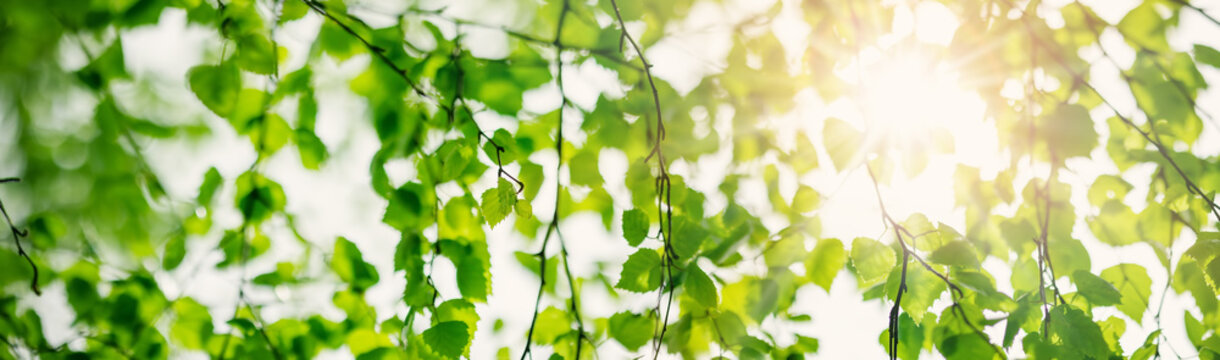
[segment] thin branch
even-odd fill
[[[451,123],[454,119],[456,101],[449,104],[444,104],[436,97],[424,91],[422,87],[413,79],[409,76],[408,71],[395,63],[385,54],[386,50],[373,44],[349,26],[328,11],[323,4],[315,0],[300,0],[312,10],[338,26],[343,30],[362,44],[376,58],[388,67],[403,80],[410,87],[413,92],[422,98],[430,101],[447,114]],[[524,184],[515,177],[504,171],[499,155],[504,149],[482,130],[474,119],[473,114],[465,104],[464,100],[460,100],[470,117],[470,122],[474,125],[479,136],[487,140],[497,151],[498,176],[508,178],[518,184],[518,194],[524,190]],[[354,22],[364,23],[362,21],[349,15],[343,14]],[[461,86],[460,78],[457,86]]]
[[[905,261],[910,257],[919,262],[924,268],[943,281],[949,289],[953,303],[950,307],[954,312],[958,313],[962,320],[974,333],[987,342],[994,352],[1003,358],[1007,358],[1006,354],[997,346],[989,341],[985,333],[972,322],[967,316],[959,301],[965,295],[963,290],[949,279],[948,276],[932,267],[929,263],[907,245],[903,237],[904,233],[909,238],[916,237],[897,222],[888,212],[882,199],[877,178],[869,165],[865,162],[882,214],[883,222],[894,228],[898,243],[903,252],[904,260],[904,274],[906,265]],[[894,322],[891,333],[891,344],[898,344],[898,326]],[[897,313],[891,309],[891,317],[897,319]],[[905,279],[903,279],[900,288],[905,286]],[[896,352],[896,345],[891,348]],[[891,353],[892,357],[897,355]]]
[[[10,228],[13,239],[19,255],[25,259],[32,271],[32,275],[30,288],[37,296],[41,296],[41,291],[38,285],[39,273],[38,268],[28,253],[24,249],[21,243],[20,238],[28,235],[28,231],[18,229],[14,224],[4,205],[2,200],[0,200],[0,211]],[[15,183],[20,181],[19,178],[12,177],[0,179],[0,184],[5,183]]]
[[[1083,85],[1096,94],[1101,101],[1124,123],[1137,132],[1155,147],[1160,154],[1175,170],[1184,181],[1189,191],[1194,193],[1205,201],[1210,208],[1210,212],[1220,221],[1220,207],[1189,178],[1169,153],[1169,149],[1149,132],[1136,125],[1132,119],[1122,114],[1116,106],[1103,96],[1099,90],[1085,79],[1082,74],[1072,68],[1063,57],[1052,49],[1046,49],[1061,67],[1065,71],[1072,77],[1075,84]],[[1047,46],[1036,39],[1028,19],[1028,14],[1014,4],[1009,0],[1008,2],[1012,8],[1017,9],[1022,13],[1020,17],[1031,37],[1031,41],[1042,48]],[[1137,106],[1146,114],[1148,113],[1137,102]]]
[[[626,25],[616,0],[611,0],[615,18],[621,30],[620,43],[624,40],[629,43],[638,56],[650,88],[654,104],[656,123],[656,132],[653,147],[645,159],[645,163],[655,156],[658,162],[658,174],[655,182],[658,192],[658,220],[661,225],[660,229],[665,249],[664,261],[662,265],[666,270],[666,278],[663,291],[669,294],[664,316],[660,319],[661,325],[661,330],[655,338],[653,360],[658,359],[661,348],[662,341],[667,330],[669,316],[672,308],[673,298],[673,278],[672,271],[674,259],[676,255],[671,245],[672,231],[672,204],[671,197],[672,185],[667,168],[667,163],[661,146],[666,136],[659,95],[651,69],[652,65],[648,62],[644,53],[638,43],[627,30]],[[663,201],[665,206],[660,206]]]
[[[414,8],[409,8],[408,12],[424,16],[432,16],[452,23],[456,25],[465,25],[499,31],[511,37],[534,44],[559,48],[566,50],[575,50],[588,53],[638,71],[644,71],[644,69],[623,58],[617,49],[584,48],[565,43],[548,40],[504,26],[488,24],[466,19],[454,17],[443,14],[443,8],[434,10]]]
[[[559,239],[561,259],[571,294],[569,305],[575,321],[577,325],[578,335],[575,354],[575,359],[581,359],[584,343],[588,339],[585,333],[579,305],[579,290],[576,285],[569,266],[569,254],[566,246],[566,242],[558,228],[560,217],[561,195],[563,187],[558,175],[562,169],[563,159],[563,132],[564,110],[568,107],[569,101],[564,90],[563,79],[563,63],[562,56],[565,48],[561,43],[561,34],[568,13],[571,9],[569,0],[564,0],[559,16],[555,37],[552,43],[555,47],[556,65],[556,81],[560,92],[561,102],[557,117],[556,142],[555,149],[557,157],[556,172],[555,203],[551,222],[547,227],[542,246],[536,254],[539,260],[540,281],[530,328],[527,334],[526,346],[522,354],[521,359],[532,357],[531,347],[533,335],[546,282],[546,250],[553,233]]]
[[[1173,2],[1177,3],[1198,13],[1211,22],[1219,26],[1220,26],[1220,20],[1212,16],[1207,13],[1202,9],[1184,0],[1170,0]]]

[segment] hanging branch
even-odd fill
[[[451,124],[454,120],[456,101],[447,104],[443,103],[435,96],[427,92],[413,79],[409,75],[407,70],[398,65],[386,54],[386,50],[373,44],[345,23],[329,12],[322,3],[315,0],[300,0],[316,13],[335,24],[362,44],[378,60],[388,67],[404,81],[412,91],[420,97],[432,103],[446,113]],[[503,170],[503,166],[499,156],[505,149],[488,136],[474,120],[473,115],[462,99],[462,105],[470,116],[470,121],[474,126],[479,136],[493,145],[497,153],[498,176],[507,178],[518,184],[518,193],[524,190],[524,184],[515,177]],[[344,14],[350,19],[357,22],[364,23],[357,18]],[[459,65],[459,90],[461,85],[461,71]]]
[[[1038,219],[1040,227],[1040,236],[1034,239],[1038,253],[1039,280],[1040,284],[1039,291],[1044,310],[1043,335],[1045,340],[1048,336],[1049,323],[1051,319],[1046,294],[1046,276],[1050,275],[1050,285],[1053,289],[1055,305],[1066,303],[1056,283],[1056,277],[1049,253],[1048,234],[1051,208],[1052,204],[1051,185],[1056,174],[1057,167],[1055,164],[1057,160],[1052,151],[1051,160],[1051,171],[1045,183],[1041,189],[1036,189],[1036,197],[1044,201],[1045,210]]]
[[[1165,77],[1175,88],[1186,102],[1197,112],[1202,114],[1212,125],[1220,128],[1220,124],[1217,123],[1212,115],[1203,108],[1197,104],[1196,100],[1186,88],[1185,84],[1180,80],[1172,75],[1158,60],[1160,53],[1141,44],[1134,44],[1137,52],[1152,57],[1151,62]],[[1108,60],[1118,71],[1121,77],[1130,84],[1139,83],[1138,79],[1135,78],[1115,60],[1102,44],[1098,41],[1097,46],[1104,58]],[[1112,26],[1099,19],[1087,15],[1084,17],[1088,27],[1093,34],[1095,38],[1100,39],[1102,34],[1094,27],[1100,25],[1107,27],[1112,28],[1124,37],[1128,37],[1121,27]],[[1085,6],[1077,1],[1078,6]]]
[[[0,200],[0,214],[2,214],[9,226],[19,255],[24,258],[29,265],[32,271],[32,275],[30,288],[37,296],[41,296],[41,291],[38,285],[39,274],[39,270],[30,256],[24,249],[19,238],[28,236],[28,231],[18,229],[14,224],[3,204],[3,200]],[[13,178],[0,178],[0,184],[21,182],[19,178],[11,177]]]
[[[638,56],[650,88],[653,99],[656,119],[656,134],[652,148],[644,162],[650,161],[655,155],[658,163],[658,174],[655,181],[658,198],[658,221],[660,225],[659,235],[664,243],[665,251],[665,257],[662,265],[666,270],[662,293],[658,293],[658,313],[661,294],[668,293],[664,315],[660,320],[662,329],[654,339],[654,360],[659,357],[663,339],[666,332],[673,301],[673,280],[672,267],[676,256],[671,244],[672,232],[672,209],[671,195],[672,185],[667,168],[667,164],[662,147],[662,143],[666,135],[658,92],[651,69],[652,65],[647,61],[645,55],[637,42],[628,32],[616,0],[610,0],[615,13],[615,18],[621,29],[620,49],[624,40],[629,43]]]
[[[238,287],[238,298],[232,318],[236,319],[243,304],[250,312],[256,330],[265,341],[274,358],[278,360],[284,359],[281,354],[265,331],[265,325],[254,308],[245,292],[245,287],[248,283],[247,264],[250,257],[251,247],[248,235],[253,227],[256,231],[257,224],[252,223],[248,216],[253,213],[255,201],[246,201],[242,207],[243,220],[240,227],[241,247],[241,254],[239,262],[241,269],[241,278]],[[255,158],[247,170],[250,175],[248,180],[250,192],[247,196],[255,195],[261,196],[262,192],[257,190],[257,178],[261,176],[259,168],[265,158],[264,153],[266,147],[267,125],[265,116],[258,118],[259,136],[254,142]],[[267,93],[273,93],[278,84],[279,62],[278,58],[273,60],[273,71],[268,76]],[[227,350],[234,328],[228,333],[221,346],[219,358],[223,360],[227,354]],[[270,31],[270,37],[274,48],[278,46],[274,39],[275,29],[278,19],[273,19]],[[280,1],[276,1],[273,5],[272,13],[278,18],[280,11]],[[263,105],[264,115],[269,109],[269,99]]]
[[[618,50],[612,49],[585,48],[557,41],[548,40],[503,26],[489,24],[450,16],[443,14],[444,8],[438,9],[420,9],[415,7],[407,9],[407,12],[423,16],[431,16],[458,25],[467,25],[480,28],[499,31],[511,37],[534,44],[584,52],[619,64],[640,71],[644,69],[623,58]]]
[[[1006,359],[1006,355],[1000,348],[988,341],[986,334],[971,321],[967,316],[959,301],[965,296],[964,291],[944,274],[934,268],[916,252],[909,247],[903,237],[904,234],[908,238],[913,239],[917,237],[893,219],[887,210],[881,196],[878,183],[874,173],[869,165],[864,163],[869,175],[881,210],[883,223],[894,229],[897,240],[903,253],[904,268],[899,287],[899,295],[894,306],[891,310],[890,331],[891,359],[897,359],[898,325],[897,319],[901,295],[906,287],[906,262],[913,258],[921,264],[924,268],[943,281],[949,289],[953,303],[949,308],[960,316],[964,324],[987,343],[996,354]]]
[[[535,255],[539,260],[539,269],[540,281],[530,325],[521,359],[532,357],[532,340],[540,308],[541,300],[546,285],[546,250],[552,235],[558,238],[560,246],[562,264],[569,286],[571,294],[569,305],[579,332],[576,347],[575,358],[580,360],[583,349],[583,345],[586,340],[592,342],[586,335],[583,326],[583,320],[580,314],[579,292],[569,266],[569,254],[567,250],[566,243],[559,229],[562,184],[558,175],[562,169],[563,157],[563,132],[564,110],[568,107],[569,101],[564,90],[563,79],[563,61],[562,57],[565,47],[561,42],[561,35],[567,14],[571,9],[569,0],[564,0],[560,12],[553,44],[555,48],[556,64],[556,81],[559,89],[561,100],[561,105],[558,111],[556,135],[557,139],[555,147],[557,158],[556,171],[555,203],[551,222],[548,225],[541,248]]]
[[[575,354],[577,360],[581,359],[583,344],[587,339],[583,326],[583,320],[580,314],[579,295],[579,290],[576,285],[570,269],[569,261],[570,257],[566,246],[566,242],[558,228],[560,203],[562,186],[559,175],[562,163],[563,133],[564,110],[568,107],[569,101],[566,95],[564,84],[564,65],[562,56],[565,48],[561,41],[563,28],[567,14],[571,9],[570,0],[564,0],[557,25],[554,42],[557,72],[556,82],[559,89],[561,101],[557,119],[557,133],[556,152],[557,156],[556,175],[556,200],[552,223],[559,241],[563,267],[568,283],[571,296],[569,305],[575,321],[577,325],[578,335]],[[546,262],[540,262],[540,267],[544,267]],[[545,253],[544,246],[539,253]]]
[[[1190,9],[1198,13],[1211,22],[1219,26],[1220,26],[1220,20],[1219,20],[1205,12],[1204,10],[1190,3],[1185,0],[1170,0],[1173,2]]]
[[[1100,91],[1083,77],[1081,73],[1073,69],[1061,55],[1052,49],[1046,49],[1046,45],[1036,39],[1026,12],[1013,4],[1010,0],[1006,0],[1010,6],[1021,13],[1020,17],[1033,43],[1045,49],[1056,61],[1061,68],[1071,76],[1075,84],[1082,85],[1097,95],[1100,100],[1112,111],[1119,120],[1138,133],[1155,147],[1160,154],[1175,170],[1185,183],[1188,191],[1194,193],[1206,202],[1211,213],[1220,221],[1220,205],[1216,204],[1214,200],[1201,190],[1194,182],[1181,168],[1169,153],[1169,149],[1151,132],[1136,125],[1132,119],[1122,114],[1115,105],[1102,95]],[[1146,114],[1149,113],[1137,101],[1137,107]],[[1154,131],[1155,127],[1149,127]]]

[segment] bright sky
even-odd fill
[[[956,69],[917,53],[899,57],[886,52],[899,39],[910,35],[925,43],[947,44],[958,25],[951,12],[935,1],[902,2],[894,22],[897,31],[859,54],[860,63],[838,69],[836,75],[851,83],[863,80],[866,91],[860,104],[847,99],[824,104],[810,91],[801,94],[796,111],[769,124],[778,128],[809,131],[818,140],[825,117],[843,118],[874,138],[885,132],[904,135],[937,127],[952,129],[956,154],[935,156],[920,177],[897,180],[882,189],[889,211],[899,220],[916,211],[962,230],[965,215],[953,206],[953,173],[958,163],[980,167],[986,180],[1009,160],[998,148],[994,125],[981,120],[985,109],[978,97],[958,88]],[[363,70],[369,59],[363,57],[337,65],[328,58],[315,68],[320,106],[318,134],[335,155],[321,172],[302,171],[294,151],[283,151],[268,163],[267,174],[283,184],[289,200],[288,210],[298,216],[306,237],[327,249],[337,234],[353,240],[382,274],[380,284],[369,291],[368,300],[378,308],[380,319],[406,310],[399,304],[404,280],[391,275],[393,250],[399,235],[380,222],[385,203],[368,189],[368,161],[377,147],[362,101],[347,90],[346,80]],[[814,320],[808,327],[766,322],[768,330],[795,331],[821,339],[821,358],[878,358],[885,355],[878,338],[884,327],[888,303],[862,302],[853,277],[842,271],[829,294],[817,287],[804,287],[792,312],[810,313]],[[199,117],[207,113],[183,84],[186,70],[220,45],[209,31],[185,27],[184,13],[169,10],[157,27],[139,29],[123,36],[128,67],[135,76],[152,80],[160,93]],[[493,265],[493,296],[478,308],[482,318],[471,357],[489,359],[502,346],[509,345],[518,352],[536,288],[535,277],[516,262],[512,251],[536,251],[536,247],[503,225],[488,234]],[[675,35],[647,51],[658,75],[680,91],[690,90],[703,74],[716,70],[728,47],[729,32],[722,25],[768,9],[766,2],[735,0],[721,6],[705,2],[691,10],[690,20],[669,32]],[[209,119],[219,136],[205,144],[148,143],[152,164],[177,199],[193,196],[201,173],[216,165],[228,180],[243,172],[255,155],[246,140],[237,137],[223,120]],[[826,238],[876,237],[881,233],[880,212],[864,169],[836,174],[823,150],[823,168],[800,180],[826,195],[820,215]],[[598,217],[584,213],[564,221],[575,273],[587,275],[597,271],[594,260],[618,265],[630,252],[617,234],[603,232]],[[233,310],[238,273],[202,271],[195,277],[161,278],[169,296],[184,291],[221,315]],[[1166,273],[1143,244],[1114,250],[1097,242],[1081,220],[1073,235],[1084,240],[1091,251],[1094,272],[1121,262],[1135,262],[1148,268],[1158,298]],[[306,290],[254,294],[256,301],[281,302],[285,305],[268,307],[263,316],[271,319],[325,308],[333,318],[341,316],[326,299]],[[613,75],[593,65],[568,68],[566,87],[578,106],[590,106],[613,79]],[[1091,161],[1070,161],[1060,178],[1073,185],[1076,209],[1089,209],[1083,192],[1097,174],[1116,172],[1101,148]],[[1171,32],[1171,44],[1179,50],[1198,42],[1220,48],[1220,29],[1192,12],[1183,12],[1180,29]],[[69,338],[62,284],[54,286],[39,302],[25,304],[39,309],[55,341]],[[289,68],[298,68],[321,19],[308,17],[281,30],[278,41],[290,50]],[[1113,67],[1097,61],[1092,77],[1105,95],[1128,114],[1135,114],[1133,102]],[[696,189],[713,190],[730,158],[726,152],[674,170],[690,172],[689,180]],[[494,7],[474,1],[452,3],[453,16],[514,24],[522,18],[510,11],[487,11]],[[627,193],[620,178],[630,161],[620,152],[606,151],[600,161],[608,190],[615,195]],[[803,46],[802,29],[793,1],[785,1],[786,10],[774,24],[786,46]],[[586,319],[607,316],[619,310],[598,286],[586,286],[583,297]],[[209,242],[195,242],[183,269],[208,269],[220,256]],[[1110,22],[1117,22],[1137,0],[1084,0]],[[526,109],[541,112],[558,107],[556,87],[551,86],[526,94]],[[1194,353],[1183,332],[1181,317],[1162,320],[1174,347],[1186,355]],[[1202,154],[1220,153],[1220,130],[1207,121],[1196,151]],[[1115,32],[1106,32],[1102,44],[1124,64],[1134,57]],[[1128,351],[1139,345],[1150,330],[1131,322],[1121,342]],[[516,129],[512,120],[482,113],[476,118],[484,128]],[[761,182],[756,187],[742,185],[742,192],[759,194],[741,201],[747,208],[767,202]],[[543,189],[553,189],[553,152],[534,156],[547,172]],[[1205,91],[1198,102],[1211,113],[1220,113],[1220,92]],[[1004,264],[992,259],[985,264],[1006,292],[1008,272]],[[630,355],[612,340],[598,348],[604,359],[623,358]],[[535,214],[549,216],[554,195],[545,190],[534,203]],[[1194,301],[1170,295],[1165,312],[1177,315]],[[655,296],[625,297],[627,307],[638,311],[649,307]],[[220,212],[216,228],[235,227],[241,220],[235,212]],[[482,30],[473,32],[468,44],[484,38],[489,43],[502,42],[502,35]],[[1127,180],[1138,186],[1145,183],[1150,167],[1129,170]],[[790,196],[796,189],[797,178],[781,180],[781,192]],[[449,278],[454,270],[442,260],[435,265],[438,277]],[[708,214],[723,208],[727,200],[710,195]],[[278,244],[272,251],[281,259],[300,250]],[[390,171],[396,182],[410,176],[404,163]],[[506,330],[496,335],[490,332],[497,315],[504,318]],[[442,295],[458,295],[451,281],[440,281]],[[233,188],[226,188],[218,208],[231,206]],[[251,265],[250,274],[262,273],[272,266],[270,262]],[[1218,70],[1200,67],[1206,79],[1220,79]],[[1024,167],[1015,184],[1024,184],[1032,170]],[[580,143],[585,136],[575,130],[564,136]],[[490,175],[473,188],[485,188],[494,180]],[[1220,0],[1198,6],[1220,10]],[[1115,311],[1101,308],[1096,314],[1103,319]],[[1035,167],[1031,172],[1045,177],[1046,167]],[[1101,54],[1087,50],[1085,59],[1096,59]],[[617,278],[618,268],[608,268],[610,278]],[[1105,123],[1098,123],[1097,131],[1105,137]],[[1054,8],[1065,1],[1053,0],[1045,6]],[[217,330],[226,328],[218,319]]]

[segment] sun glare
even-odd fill
[[[973,115],[965,113],[962,104],[971,101],[971,95],[957,87],[957,75],[946,68],[918,56],[902,56],[879,61],[871,66],[867,66],[863,75],[864,89],[862,101],[867,122],[886,131],[904,133],[927,130],[937,127],[949,127]]]

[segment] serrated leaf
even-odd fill
[[[1083,296],[1092,304],[1096,306],[1106,306],[1120,304],[1122,295],[1111,283],[1089,272],[1081,270],[1078,270],[1072,274],[1072,280],[1076,284],[1078,292]]]
[[[633,313],[624,311],[615,314],[609,318],[608,325],[609,335],[630,351],[636,351],[642,346],[646,344],[653,338],[654,334],[653,320],[648,317]]]
[[[1148,309],[1151,292],[1151,280],[1146,271],[1142,266],[1134,264],[1119,264],[1102,271],[1101,278],[1113,284],[1121,294],[1121,302],[1117,307],[1122,312],[1138,323],[1142,323],[1143,314]]]
[[[469,337],[466,323],[459,321],[445,321],[436,324],[421,334],[424,341],[432,350],[448,359],[459,359],[469,344]]]
[[[493,227],[506,218],[509,213],[513,212],[517,199],[514,185],[507,180],[500,178],[497,187],[487,190],[481,195],[482,203],[481,208],[488,225]]]
[[[620,277],[615,287],[624,290],[640,293],[648,292],[656,289],[660,286],[661,280],[661,259],[655,250],[649,249],[640,249],[631,255],[623,265]]]
[[[833,238],[819,240],[806,262],[806,273],[814,283],[829,292],[832,284],[840,269],[842,269],[846,263],[847,259],[847,254],[841,241]]]
[[[638,246],[647,235],[650,225],[647,215],[641,210],[637,209],[632,209],[623,212],[622,217],[622,230],[626,241],[633,247]]]
[[[873,239],[858,237],[852,241],[851,260],[862,283],[871,283],[879,279],[890,272],[898,260],[893,249]]]
[[[927,259],[933,262],[945,265],[966,267],[969,268],[979,268],[979,261],[973,246],[968,242],[960,240],[956,240],[948,243],[932,252]]]
[[[708,308],[716,308],[719,302],[718,293],[716,287],[710,277],[701,270],[699,266],[692,264],[687,271],[687,276],[685,280],[684,287],[687,294],[694,299],[701,305]]]

